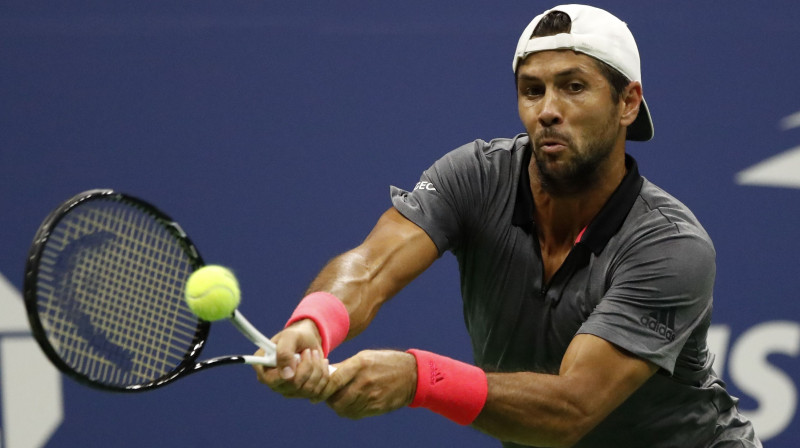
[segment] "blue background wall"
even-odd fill
[[[281,327],[310,280],[328,259],[360,242],[389,203],[389,185],[412,188],[422,170],[450,149],[477,138],[509,137],[523,130],[516,114],[511,58],[519,34],[533,16],[554,4],[537,1],[272,2],[74,1],[55,3],[3,0],[0,13],[0,273],[19,291],[26,252],[35,230],[49,210],[70,195],[90,188],[109,187],[153,201],[185,226],[207,261],[228,265],[238,272],[244,293],[242,311],[268,335]],[[655,123],[656,139],[628,146],[644,175],[692,207],[713,238],[719,255],[713,341],[719,355],[717,366],[771,447],[795,447],[800,439],[796,410],[800,329],[797,228],[800,221],[800,164],[794,156],[800,149],[800,68],[797,22],[800,4],[792,1],[634,2],[596,1],[627,22],[637,38],[643,62],[644,89]],[[257,383],[249,367],[215,369],[157,391],[138,395],[108,395],[65,381],[56,400],[63,404],[63,421],[42,437],[48,447],[101,446],[258,446],[271,442],[277,446],[498,446],[491,438],[423,410],[402,409],[389,415],[357,421],[339,419],[328,407],[283,399]],[[423,348],[468,361],[471,355],[461,315],[456,265],[449,254],[385,307],[370,329],[332,354],[334,362],[365,348]],[[217,325],[205,355],[252,352],[251,346],[227,325]],[[0,327],[0,340],[27,337],[13,322]],[[17,302],[1,301],[0,315],[19,316]],[[776,166],[739,174],[769,158],[783,155]],[[0,445],[15,448],[6,436],[14,429],[0,426]],[[18,401],[4,400],[5,423]],[[0,395],[8,397],[15,385],[6,381]],[[11,367],[8,355],[0,375]]]

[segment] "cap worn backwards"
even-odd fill
[[[642,83],[639,52],[633,36],[625,23],[605,10],[589,6],[572,4],[557,6],[535,17],[525,29],[520,37],[515,53],[512,66],[515,73],[522,61],[530,54],[541,51],[569,49],[596,58],[617,70],[630,80]],[[559,11],[568,15],[572,23],[570,32],[550,36],[532,37],[534,30],[543,17],[553,11]],[[653,126],[648,106],[643,98],[637,118],[628,128],[627,140],[646,141],[653,137]]]

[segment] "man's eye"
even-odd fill
[[[582,83],[576,82],[572,82],[567,85],[568,90],[571,92],[580,92],[584,90],[584,86]]]
[[[543,89],[539,87],[529,86],[525,88],[524,89],[524,94],[527,96],[538,96],[542,95],[543,91]]]

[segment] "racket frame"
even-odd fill
[[[212,366],[233,363],[242,363],[246,361],[242,356],[219,357],[200,362],[196,362],[207,340],[210,329],[210,323],[199,319],[190,347],[183,359],[173,370],[147,383],[124,386],[117,386],[97,381],[74,369],[63,360],[51,344],[38,312],[38,268],[46,245],[54,229],[67,213],[86,202],[100,199],[125,202],[141,208],[163,223],[165,228],[180,244],[189,258],[193,271],[205,265],[197,249],[177,222],[152,205],[138,198],[108,189],[94,189],[77,194],[54,209],[43,222],[36,233],[26,261],[23,295],[29,322],[33,335],[47,357],[58,369],[79,383],[93,388],[116,392],[133,392],[150,390],[168,383],[181,376]]]
[[[39,317],[38,306],[38,268],[46,246],[53,231],[65,215],[85,202],[95,200],[109,200],[128,203],[140,208],[156,218],[163,226],[180,244],[184,252],[189,258],[189,263],[193,271],[205,265],[197,249],[180,225],[166,214],[151,204],[138,198],[109,189],[94,189],[75,195],[52,211],[42,223],[35,236],[27,258],[24,285],[24,299],[29,322],[34,337],[50,361],[61,371],[79,383],[97,389],[115,392],[138,392],[151,390],[167,384],[181,377],[212,367],[229,364],[246,364],[272,367],[276,365],[276,345],[247,320],[237,309],[228,319],[241,333],[257,346],[264,350],[264,356],[246,355],[228,355],[197,361],[209,335],[211,322],[199,319],[191,345],[184,358],[174,369],[149,382],[124,386],[113,385],[95,380],[76,370],[64,361],[50,342],[47,331]],[[300,354],[295,354],[295,362],[300,362]],[[332,372],[336,369],[330,366],[328,371]]]

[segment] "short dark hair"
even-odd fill
[[[568,14],[560,11],[552,11],[541,19],[533,31],[531,37],[541,37],[554,35],[564,33],[570,33],[572,24],[571,19]],[[618,102],[625,88],[630,84],[631,80],[617,70],[606,63],[595,58],[593,59],[601,73],[607,80],[612,87],[611,91],[612,99],[615,103]]]

